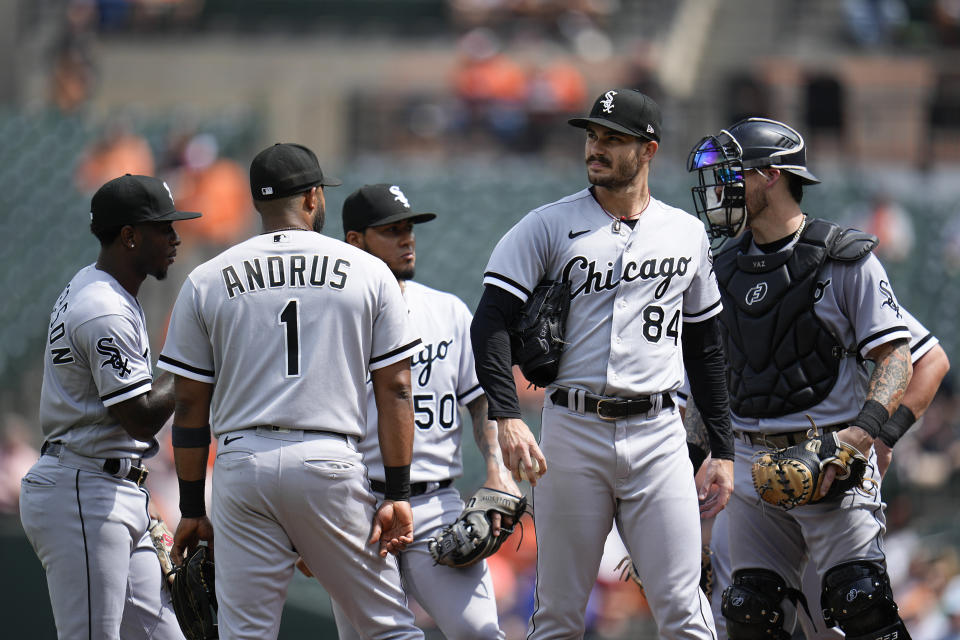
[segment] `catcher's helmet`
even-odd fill
[[[698,215],[707,224],[710,240],[716,240],[738,235],[746,220],[744,174],[747,169],[768,167],[780,169],[796,176],[804,184],[815,184],[821,182],[806,168],[804,139],[797,131],[785,124],[765,118],[747,118],[713,136],[707,136],[695,145],[688,158],[688,171],[698,171],[699,185],[692,187],[695,207]]]

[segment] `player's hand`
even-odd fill
[[[379,542],[379,555],[384,558],[389,553],[396,555],[408,545],[413,542],[413,520],[411,507],[409,501],[401,501],[385,500],[380,505],[374,517],[373,528],[368,544],[373,544]]]
[[[296,561],[295,566],[303,575],[309,578],[315,577],[306,564],[304,560],[301,555]]]
[[[519,482],[523,479],[520,475],[520,464],[524,467],[526,479],[535,487],[537,480],[547,472],[547,463],[532,433],[523,420],[516,418],[497,418],[498,430],[498,439],[505,466],[510,470],[515,481]]]
[[[181,518],[174,535],[174,542],[171,552],[171,557],[175,565],[182,565],[185,557],[193,552],[202,540],[208,542],[208,549],[212,557],[214,545],[214,532],[212,524],[208,517],[204,516],[196,518]]]
[[[883,441],[878,438],[874,442],[874,446],[877,456],[877,465],[878,471],[882,479],[891,464],[893,455],[892,448],[888,447]]]
[[[523,496],[522,492],[506,470],[502,468],[502,472],[493,472],[488,474],[487,481],[482,485],[486,488],[492,489],[516,496]],[[508,528],[513,527],[515,523],[513,518],[507,517],[497,512],[493,512],[490,518],[493,537],[499,537],[501,530],[501,525]]]
[[[874,439],[864,430],[858,426],[852,425],[837,432],[837,439],[853,446],[869,459],[871,447],[875,444]],[[823,470],[823,474],[819,496],[821,498],[826,496],[836,477],[838,470],[838,466],[831,464],[827,464]]]
[[[709,458],[702,466],[703,471],[702,480],[698,488],[698,497],[700,504],[701,519],[711,518],[719,513],[727,504],[733,491],[734,464],[732,460]]]

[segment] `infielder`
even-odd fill
[[[149,344],[143,311],[136,296],[147,275],[163,280],[181,242],[171,222],[200,217],[199,213],[177,211],[167,184],[155,178],[128,174],[105,183],[92,197],[90,229],[102,245],[96,262],[78,271],[57,299],[50,317],[39,417],[45,438],[40,459],[21,480],[20,510],[23,527],[44,568],[59,639],[90,640],[129,638],[182,639],[182,634],[163,588],[159,560],[149,535],[148,492],[143,485],[148,473],[142,460],[158,453],[156,435],[174,410],[173,377],[165,373],[153,379]]]
[[[699,492],[705,514],[722,510],[732,488],[732,446],[724,381],[724,361],[717,321],[721,306],[704,229],[688,215],[651,197],[648,185],[649,168],[660,143],[660,108],[646,96],[631,89],[614,89],[597,98],[589,117],[572,119],[569,124],[586,130],[585,155],[588,179],[593,186],[528,213],[495,247],[484,276],[485,290],[471,328],[479,378],[490,400],[490,416],[497,419],[504,460],[513,473],[534,471],[534,509],[538,548],[535,608],[530,624],[530,639],[579,637],[584,632],[584,608],[596,578],[606,536],[614,522],[647,589],[650,608],[663,638],[715,638],[709,604],[700,590],[700,537],[698,495],[675,398],[686,364],[698,404],[704,407],[713,456]],[[544,278],[571,282],[572,294],[559,376],[546,390],[540,449],[520,415],[510,364],[509,327],[532,290]]]
[[[901,307],[901,312],[911,334],[910,348],[913,365],[913,374],[905,392],[903,401],[894,416],[910,411],[910,415],[906,419],[907,427],[922,416],[930,405],[943,378],[949,369],[949,361],[937,338],[905,309]],[[726,638],[726,624],[721,612],[721,597],[723,590],[732,582],[728,541],[728,510],[723,510],[710,524],[709,541],[711,553],[714,588],[710,599],[719,638]],[[828,629],[825,624],[819,604],[820,590],[815,557],[807,565],[802,580],[802,590],[808,602],[812,620],[802,613],[798,618],[807,640],[839,638],[844,635],[836,629]],[[688,443],[702,440],[706,435],[705,429],[693,405],[689,405],[684,422],[688,432]],[[878,471],[882,477],[889,466],[893,447],[878,439],[875,443],[878,460]],[[900,418],[891,417],[896,423]],[[894,424],[888,431],[893,432]]]
[[[749,230],[730,248],[717,256],[714,266],[725,304],[722,319],[730,370],[729,387],[736,444],[736,485],[728,516],[732,584],[722,595],[729,638],[788,638],[795,624],[795,605],[807,559],[814,558],[821,576],[821,606],[832,610],[830,623],[855,640],[909,637],[890,590],[881,541],[885,527],[879,491],[850,490],[839,499],[809,504],[787,511],[760,502],[751,480],[751,465],[756,453],[804,441],[812,418],[824,433],[834,432],[870,458],[868,477],[880,482],[873,439],[886,437],[911,375],[910,332],[883,267],[871,251],[876,239],[859,232],[841,230],[830,222],[807,218],[800,208],[803,186],[820,182],[806,167],[804,138],[786,124],[762,118],[750,118],[701,141],[690,154],[689,170],[698,172],[700,184],[693,188],[695,204],[714,238],[737,234],[745,224]],[[820,495],[826,495],[837,470],[828,464]],[[867,374],[866,359],[876,363],[872,374]]]
[[[233,247],[191,272],[175,304],[160,365],[176,374],[176,408],[172,436],[180,488],[181,521],[175,534],[174,557],[216,535],[216,583],[220,638],[276,639],[286,592],[298,554],[302,556],[363,638],[423,638],[406,606],[394,554],[412,541],[409,480],[413,427],[409,359],[421,351],[395,278],[380,259],[320,233],[324,218],[323,187],[341,184],[323,173],[313,152],[297,144],[277,144],[259,153],[251,163],[250,178],[255,205],[262,218],[263,233]],[[367,373],[371,375],[380,422],[379,441],[385,466],[385,499],[377,509],[356,442],[364,434]],[[214,469],[211,519],[206,518],[203,489],[211,425],[218,442]]]
[[[486,487],[520,496],[520,491],[504,467],[497,440],[496,423],[487,419],[487,402],[476,376],[469,336],[471,313],[458,297],[425,286],[413,280],[416,260],[414,225],[434,219],[434,213],[416,213],[398,185],[378,184],[364,186],[348,197],[343,206],[343,226],[347,242],[383,260],[400,283],[416,332],[423,340],[423,348],[413,361],[411,374],[416,428],[411,473],[411,503],[415,525],[414,543],[398,556],[405,591],[416,598],[448,640],[488,640],[505,637],[500,629],[491,575],[485,561],[459,569],[436,564],[424,543],[457,518],[465,506],[452,481],[463,474],[461,448],[463,429],[459,407],[465,405],[472,416],[473,435],[486,463]],[[378,424],[372,389],[368,383],[367,428],[360,446],[376,498],[383,500],[384,475],[382,458],[375,439]],[[359,637],[336,602],[333,608],[342,640]]]

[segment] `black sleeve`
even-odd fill
[[[733,435],[730,423],[729,400],[726,381],[726,363],[718,317],[715,316],[705,321],[697,323],[684,323],[682,335],[683,357],[693,399],[701,414],[708,433],[712,456],[717,459],[733,459],[734,455]]]
[[[522,300],[511,293],[496,286],[486,285],[471,325],[471,340],[475,358],[475,365],[478,379],[486,394],[488,401],[488,418],[493,419],[500,417],[521,418],[521,413],[512,371],[512,358],[508,328],[518,316],[523,305]]]

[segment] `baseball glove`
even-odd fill
[[[527,498],[483,487],[472,496],[456,521],[444,528],[436,538],[430,538],[428,544],[430,553],[436,564],[441,564],[457,568],[468,567],[495,553],[513,531],[521,516],[526,512]],[[501,524],[499,536],[494,537],[492,531],[491,516],[494,512],[513,519],[514,526],[506,527]]]
[[[511,348],[514,364],[518,365],[527,380],[539,387],[545,387],[556,379],[559,370],[561,355],[566,344],[564,340],[566,322],[570,304],[570,283],[566,281],[554,281],[544,280],[536,286],[521,310],[520,316],[514,326],[510,328]]]
[[[200,546],[182,565],[175,568],[170,589],[173,608],[182,631],[187,640],[214,640],[218,638],[217,617],[217,604],[214,585],[214,563],[207,558],[208,550],[206,546]]]
[[[852,489],[870,490],[864,488],[864,484],[873,481],[864,477],[867,470],[868,461],[861,452],[851,445],[838,439],[836,432],[820,435],[812,434],[810,438],[792,446],[761,453],[753,462],[752,471],[753,484],[759,496],[768,503],[788,510],[802,505],[835,498]],[[823,477],[823,472],[827,465],[835,465],[839,470],[826,496],[818,497]]]
[[[162,578],[162,584],[170,585],[173,580],[174,566],[171,556],[171,552],[174,540],[173,536],[162,519],[151,518],[150,522],[149,531],[153,545],[157,553],[160,565]]]

